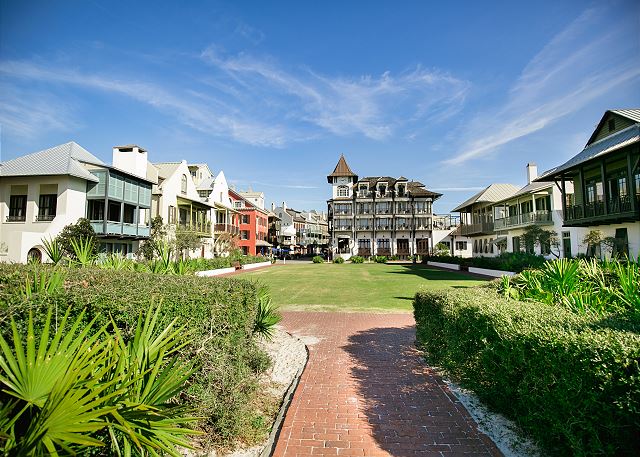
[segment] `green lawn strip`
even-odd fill
[[[412,300],[416,292],[420,290],[452,287],[457,288],[471,287],[485,282],[463,274],[435,269],[420,265],[378,264],[347,264],[308,264],[280,265],[265,269],[247,273],[243,276],[256,280],[269,286],[275,303],[283,309],[292,310],[344,311],[407,312],[412,310]]]

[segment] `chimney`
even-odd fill
[[[526,167],[527,169],[527,184],[531,184],[534,179],[538,176],[537,166],[535,163],[531,162],[529,163],[528,163]]]
[[[282,203],[283,212],[286,212],[287,208],[286,206],[286,202],[284,200]]]
[[[271,204],[271,211],[274,212],[275,212],[275,204],[273,201]]]
[[[139,177],[146,178],[147,174],[147,164],[148,158],[147,151],[140,146],[131,144],[132,145],[117,146],[113,147],[112,154],[112,163],[114,167],[127,171]]]

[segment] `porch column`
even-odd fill
[[[603,199],[604,213],[605,215],[609,213],[608,202],[608,197],[606,177],[605,168],[605,164],[604,159],[600,161],[600,168],[602,184],[603,194]]]
[[[633,169],[633,165],[632,161],[631,150],[629,149],[627,153],[627,165],[629,185],[629,195],[631,206],[631,211],[634,212],[637,210],[637,206],[636,195],[637,190],[635,187],[635,183]]]
[[[566,212],[567,214],[566,202],[567,198],[566,197],[566,187],[565,183],[564,176],[560,176],[561,182],[561,199],[562,211],[563,221],[566,221]]]
[[[535,194],[532,194],[532,221],[530,222],[536,222],[536,201]]]
[[[579,179],[581,184],[582,200],[581,207],[582,205],[582,217],[584,218],[586,215],[586,200],[587,198],[585,181],[584,180],[584,174],[583,167],[579,167]],[[575,188],[574,191],[575,193]]]

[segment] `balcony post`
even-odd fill
[[[104,197],[103,218],[103,234],[107,235],[108,207],[108,202],[110,174],[109,169],[107,169],[105,175],[105,193]]]
[[[582,217],[584,218],[586,215],[586,200],[587,198],[585,181],[584,180],[584,174],[583,167],[579,167],[579,178],[581,187],[582,197],[582,204],[581,202],[582,210]]]
[[[535,195],[536,194],[532,194],[532,218],[533,220],[529,222],[537,222],[536,208]]]
[[[636,212],[637,208],[636,193],[639,189],[635,189],[635,181],[633,171],[633,166],[631,152],[631,148],[627,152],[627,163],[629,186],[629,195],[631,207],[631,212]]]
[[[603,194],[604,213],[605,215],[609,213],[608,202],[608,197],[606,177],[605,168],[605,163],[603,158],[600,162],[600,168],[602,184]]]
[[[561,175],[560,180],[561,178],[561,199],[562,211],[563,221],[567,222],[566,221],[567,216],[566,199],[567,201],[566,194],[566,187],[565,183],[564,176]]]

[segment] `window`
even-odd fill
[[[608,131],[611,132],[615,130],[615,120],[616,119],[612,118],[608,120]]]
[[[121,204],[116,202],[110,202],[108,206],[108,213],[107,215],[108,221],[117,222],[121,222]]]
[[[403,183],[402,185],[398,185],[398,189],[397,196],[400,197],[404,197],[406,191],[405,186]]]
[[[490,238],[489,241],[489,247],[490,253],[494,253],[494,245],[493,240],[494,242],[493,238]]]
[[[340,197],[348,197],[349,195],[349,190],[347,186],[339,186],[337,190],[337,196]]]
[[[124,206],[123,222],[130,224],[134,224],[135,222],[135,213],[136,207],[132,205],[126,204]]]
[[[249,224],[250,222],[250,220],[249,215],[247,215],[243,214],[241,217],[241,223],[244,224]]]
[[[512,251],[515,252],[520,252],[520,238],[516,236],[512,238],[512,247],[513,247]]]
[[[377,242],[377,248],[380,249],[390,249],[390,240],[388,239],[378,239]]]
[[[10,198],[9,211],[9,215],[7,219],[8,222],[24,222],[26,219],[27,195],[11,195]]]
[[[44,194],[39,197],[38,215],[37,220],[40,221],[49,221],[53,220],[56,214],[57,198],[57,194]]]
[[[241,239],[244,240],[248,240],[249,238],[249,232],[245,230],[242,230],[241,233]]]
[[[105,216],[104,211],[104,200],[88,200],[88,216],[91,221],[103,221]]]
[[[371,243],[370,245],[371,240],[369,239],[359,239],[358,242],[358,248],[361,249],[365,249],[369,251]]]
[[[476,253],[478,252],[478,240],[474,240],[473,245],[473,252]]]
[[[186,194],[187,192],[187,175],[182,175],[181,182],[181,193]]]
[[[572,256],[571,245],[571,237],[570,232],[562,232],[562,239],[563,257],[566,258],[571,258]]]
[[[175,224],[176,222],[176,207],[172,206],[169,206],[168,209],[168,223],[171,224]]]
[[[467,241],[456,241],[456,250],[462,251],[466,251],[467,249]]]
[[[629,251],[628,234],[626,228],[620,228],[615,230],[615,243],[612,250],[612,257],[629,257]]]

